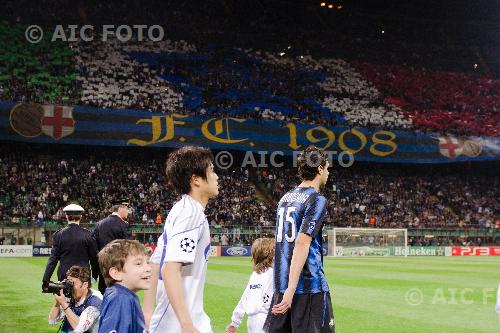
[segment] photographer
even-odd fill
[[[91,289],[91,279],[90,272],[87,267],[73,266],[67,272],[67,281],[72,284],[71,293],[71,299],[68,299],[63,293],[63,289],[59,290],[59,294],[53,294],[55,303],[51,309],[48,318],[49,324],[54,325],[58,322],[64,319],[62,326],[59,330],[63,333],[81,333],[85,332],[92,333],[97,333],[102,297],[101,293],[95,290]]]

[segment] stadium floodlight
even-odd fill
[[[365,256],[408,256],[407,229],[388,229],[366,228],[334,228],[328,231],[328,256],[344,257]]]

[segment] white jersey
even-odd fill
[[[273,286],[274,284],[273,271],[272,267],[260,274],[253,272],[242,296],[232,315],[232,326],[237,327],[239,326],[245,313],[248,315],[247,327],[249,333],[257,333],[264,332],[263,328],[269,309],[273,294]]]
[[[203,308],[204,288],[210,244],[209,224],[204,213],[204,209],[201,204],[188,195],[184,195],[173,207],[166,218],[163,234],[158,239],[156,250],[150,260],[160,265],[160,281],[158,281],[157,300],[157,305],[151,319],[150,328],[150,333],[166,333],[171,332],[176,333],[181,332],[180,324],[173,309],[164,288],[161,273],[161,268],[165,262],[176,262],[183,263],[181,271],[183,291],[187,307],[194,325],[202,333],[212,333],[210,320]]]

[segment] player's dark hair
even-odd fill
[[[213,158],[212,152],[208,148],[189,146],[185,146],[171,153],[166,160],[165,167],[166,181],[171,188],[181,194],[188,194],[191,189],[191,179],[192,175],[201,177],[205,182],[207,179],[207,170],[211,165]]]
[[[323,149],[318,148],[314,146],[309,146],[299,155],[297,163],[298,169],[298,175],[301,181],[309,181],[313,180],[319,174],[318,167],[325,167],[328,161]]]
[[[107,244],[98,254],[99,267],[104,278],[106,286],[110,286],[117,282],[110,276],[109,271],[112,267],[116,268],[118,271],[123,272],[123,268],[125,264],[127,257],[131,255],[137,255],[142,254],[146,255],[146,250],[145,246],[136,240],[118,239]]]
[[[66,273],[67,278],[68,277],[73,277],[78,279],[83,282],[87,282],[90,289],[91,285],[91,276],[90,271],[87,267],[77,266],[75,265],[70,267]]]

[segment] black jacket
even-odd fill
[[[66,273],[69,268],[74,265],[91,268],[92,277],[97,278],[99,271],[97,256],[97,246],[94,239],[89,231],[74,223],[71,223],[54,233],[53,238],[53,244],[51,254],[47,264],[43,278],[43,281],[49,281],[58,262],[60,263],[57,273],[58,279],[60,281],[66,278]]]
[[[131,239],[131,233],[130,229],[129,224],[116,215],[111,214],[107,217],[101,220],[97,223],[95,228],[93,232],[93,236],[96,242],[98,250],[99,251],[106,245],[110,242],[116,239]]]

